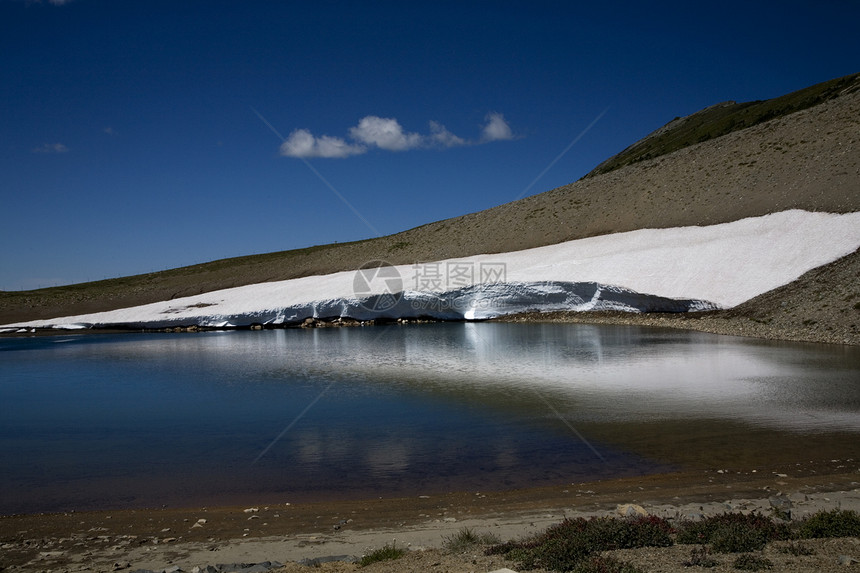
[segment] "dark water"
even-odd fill
[[[860,434],[860,352],[856,349],[824,345],[779,344],[700,334],[627,327],[459,323],[412,326],[218,333],[95,335],[0,339],[0,514],[127,507],[181,506],[427,494],[455,490],[487,490],[566,483],[669,470],[690,461],[666,446],[666,438],[642,441],[643,428],[721,428],[696,438],[707,451],[723,452],[743,436],[768,436],[764,450],[811,435],[836,436],[850,445]]]

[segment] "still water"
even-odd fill
[[[0,339],[0,514],[133,507],[182,506],[430,494],[447,491],[475,491],[558,484],[726,464],[752,465],[794,456],[860,456],[860,349],[840,346],[773,343],[698,333],[633,327],[548,324],[450,323],[356,328],[162,334],[84,335]]]

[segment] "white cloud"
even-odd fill
[[[108,126],[103,129],[103,133],[104,133],[111,136],[116,134],[115,130],[112,127]]]
[[[486,117],[486,123],[482,130],[482,141],[486,142],[493,141],[514,139],[513,132],[501,113],[491,112]]]
[[[50,144],[46,143],[42,145],[31,150],[35,153],[64,153],[68,152],[68,147],[61,143],[56,143]]]
[[[327,158],[342,158],[366,152],[366,147],[358,145],[352,145],[340,138],[323,135],[317,138],[309,131],[305,129],[299,129],[292,132],[280,147],[280,154],[284,156],[302,158],[318,157]]]
[[[350,144],[345,138],[324,135],[316,137],[308,129],[298,129],[293,131],[280,147],[280,154],[287,157],[308,158],[312,157],[331,158],[342,158],[364,153],[373,146],[390,151],[402,151],[420,148],[452,147],[483,144],[494,141],[515,139],[512,131],[502,114],[493,112],[486,116],[486,124],[482,127],[480,140],[467,140],[451,132],[441,122],[429,121],[430,134],[424,134],[406,132],[397,119],[370,115],[362,118],[357,125],[348,130],[348,137],[355,142]]]
[[[375,145],[380,148],[392,151],[401,151],[424,146],[424,137],[416,133],[405,133],[397,120],[392,118],[382,118],[375,116],[366,116],[360,120],[358,126],[351,128],[349,132],[352,138],[369,145]]]
[[[431,134],[430,139],[437,144],[446,147],[450,147],[466,145],[468,142],[462,138],[452,133],[443,125],[432,120],[430,123]]]

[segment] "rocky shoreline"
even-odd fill
[[[378,499],[300,504],[280,503],[247,507],[169,508],[0,517],[0,556],[5,572],[26,573],[39,571],[94,572],[133,571],[226,573],[230,571],[296,573],[312,568],[330,571],[358,571],[357,559],[369,552],[391,544],[411,550],[401,560],[381,562],[360,569],[369,573],[404,571],[488,572],[517,566],[501,557],[484,555],[481,546],[453,552],[445,542],[465,529],[488,533],[503,541],[531,536],[567,518],[648,514],[671,520],[698,519],[726,512],[760,513],[801,519],[817,511],[839,509],[860,511],[860,462],[846,459],[751,470],[723,469],[621,479],[505,492],[462,492],[404,499]],[[838,558],[860,559],[860,538],[814,541],[815,554],[801,558],[770,550],[782,570],[794,572],[844,570]],[[689,545],[626,551],[617,558],[637,564],[644,571],[687,571],[682,562],[691,555]],[[727,565],[714,571],[730,571],[730,559],[722,559]]]

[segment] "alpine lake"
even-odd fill
[[[71,334],[0,339],[0,515],[60,511],[349,499],[427,495],[452,491],[494,491],[663,473],[694,468],[758,468],[802,459],[860,459],[860,347],[776,342],[645,327],[539,323],[457,322],[369,327],[180,333]]]

